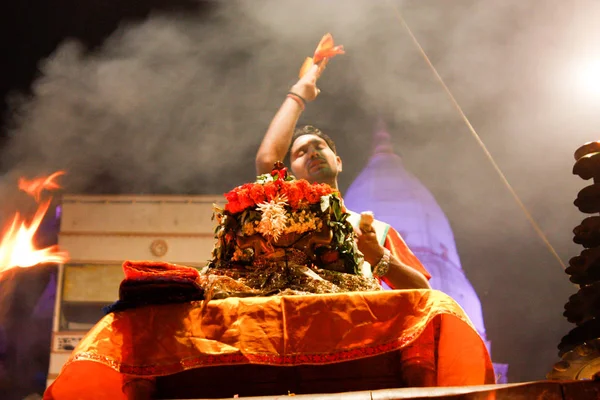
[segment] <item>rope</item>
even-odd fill
[[[432,63],[403,17],[398,8],[391,0],[387,0],[393,9],[396,16],[402,25],[406,30],[425,61],[444,90],[471,133],[473,137],[479,145],[506,187],[516,202],[523,212],[533,228],[551,253],[564,270],[566,266],[544,233],[513,188],[479,136],[460,106],[457,101]]]

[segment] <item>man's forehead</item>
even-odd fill
[[[325,143],[327,145],[326,141],[322,138],[316,135],[312,134],[305,134],[296,138],[292,144],[292,149],[291,147],[292,152],[301,147],[306,145],[313,144],[321,144]]]

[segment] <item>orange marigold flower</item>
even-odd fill
[[[297,185],[293,184],[289,184],[286,191],[286,194],[290,205],[293,209],[297,209],[299,205],[300,200],[303,198],[303,191]]]

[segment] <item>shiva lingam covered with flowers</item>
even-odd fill
[[[363,257],[356,245],[354,230],[348,219],[349,214],[345,208],[338,191],[325,184],[311,183],[305,180],[296,180],[281,163],[276,163],[271,173],[258,176],[255,182],[242,185],[225,194],[227,202],[224,208],[214,207],[214,217],[218,223],[215,232],[216,242],[211,259],[205,272],[209,277],[209,284],[213,297],[289,294],[331,293],[352,291],[381,290],[379,282],[371,277],[363,276],[361,269]]]

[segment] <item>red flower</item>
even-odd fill
[[[233,214],[240,212],[246,209],[255,205],[255,201],[253,199],[251,195],[251,191],[254,185],[249,183],[238,187],[227,193],[225,195],[227,202],[225,206],[226,210]]]
[[[326,184],[310,184],[305,180],[285,181],[284,178],[287,174],[287,168],[282,168],[273,172],[278,172],[278,179],[274,181],[265,183],[264,185],[257,183],[248,183],[237,187],[231,191],[225,194],[227,202],[224,209],[231,213],[235,214],[266,201],[271,201],[279,195],[279,197],[286,196],[290,205],[293,209],[297,209],[303,201],[313,204],[318,203],[321,197],[338,192]]]
[[[278,177],[279,180],[285,180],[286,177],[287,179],[288,173],[287,167],[282,167],[284,168],[280,169]]]
[[[297,187],[302,191],[303,195],[304,195],[310,186],[310,185],[306,180],[302,179],[295,182],[296,187]]]
[[[315,187],[310,187],[304,192],[305,197],[308,201],[308,202],[312,204],[317,203],[320,201],[320,195]]]
[[[264,185],[264,191],[266,198],[267,201],[270,201],[274,199],[277,195],[279,191],[279,189],[275,182],[269,182]]]
[[[270,175],[274,177],[277,175],[277,180],[282,181],[288,176],[288,171],[284,164],[280,162],[277,162],[271,172]]]
[[[243,187],[239,188],[237,192],[240,205],[241,209],[243,210],[250,207],[254,206],[255,204],[251,197],[250,188],[241,186]]]
[[[256,205],[257,204],[264,202],[266,199],[265,191],[263,185],[259,184],[256,184],[251,187],[250,192],[250,196]]]
[[[225,194],[225,197],[227,201],[227,203],[225,206],[225,210],[229,211],[230,213],[234,214],[240,211],[241,211],[237,192],[234,190]]]

